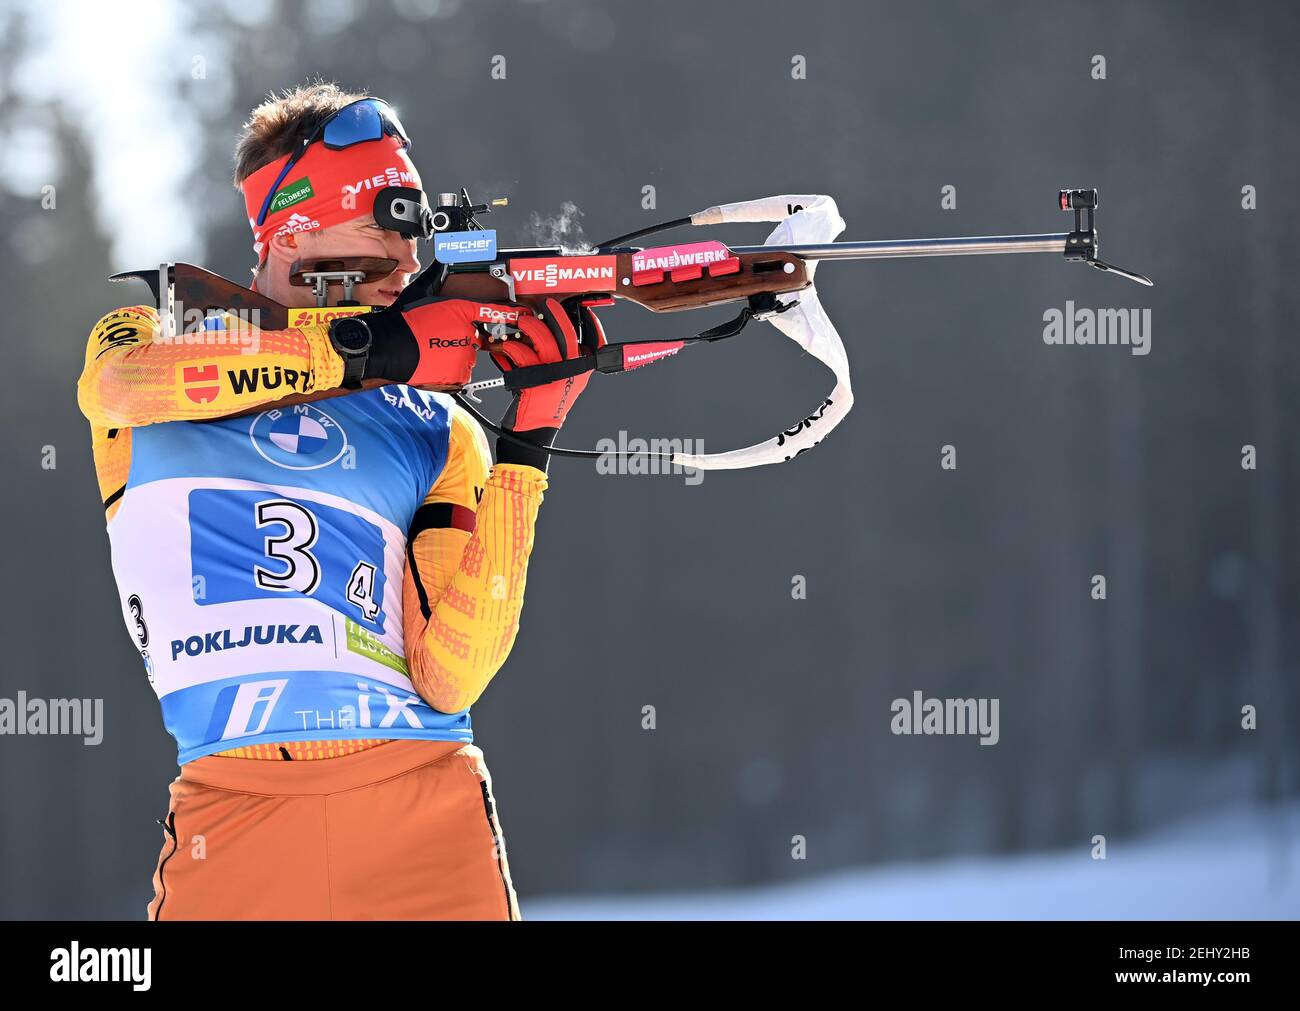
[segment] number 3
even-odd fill
[[[296,503],[282,500],[271,500],[257,503],[255,509],[258,528],[278,523],[285,529],[281,536],[265,536],[264,550],[267,557],[284,563],[285,569],[278,573],[256,565],[254,569],[255,584],[264,589],[282,591],[295,591],[307,595],[311,595],[319,584],[321,571],[319,562],[309,549],[315,545],[319,535],[316,519],[309,511]]]

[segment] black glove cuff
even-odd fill
[[[399,311],[394,308],[375,311],[364,316],[372,335],[372,341],[362,378],[404,383],[408,382],[418,367],[420,359],[420,350],[416,336]]]
[[[550,456],[545,447],[551,446],[559,430],[552,428],[543,428],[522,432],[510,432],[511,438],[498,436],[496,446],[498,463],[516,464],[530,466],[546,474]]]

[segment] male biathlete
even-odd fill
[[[369,346],[346,345],[319,321],[228,342],[220,329],[165,337],[153,306],[131,306],[105,315],[91,334],[77,395],[90,424],[120,604],[180,753],[148,915],[158,919],[518,918],[488,770],[473,742],[469,709],[507,658],[516,637],[535,522],[547,483],[545,451],[588,377],[528,389],[516,396],[502,423],[536,448],[501,438],[491,466],[485,434],[443,391],[465,384],[484,338],[475,320],[518,317],[518,337],[490,347],[503,371],[585,355],[578,330],[600,325],[589,309],[552,309],[544,322],[513,305],[436,298],[369,314]],[[335,256],[395,259],[391,274],[358,286],[353,297],[364,306],[390,306],[419,267],[414,239],[376,223],[375,198],[386,186],[421,187],[404,130],[386,103],[320,83],[272,97],[253,112],[237,145],[235,178],[253,228],[256,290],[287,306],[314,307],[313,289],[289,283],[292,268]]]

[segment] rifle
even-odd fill
[[[784,461],[812,447],[843,418],[853,403],[847,360],[840,337],[819,303],[813,283],[815,270],[821,261],[1008,254],[1052,253],[1151,287],[1150,278],[1101,260],[1095,217],[1098,200],[1096,189],[1059,190],[1059,209],[1074,212],[1074,229],[1059,233],[841,242],[832,241],[845,227],[833,200],[823,195],[783,196],[723,205],[620,235],[588,249],[572,250],[558,246],[498,248],[495,230],[484,229],[477,219],[505,200],[475,205],[466,190],[438,194],[433,208],[420,190],[390,186],[375,200],[376,221],[405,235],[434,240],[434,261],[411,281],[391,308],[395,310],[433,296],[519,303],[544,319],[546,298],[557,296],[594,355],[571,363],[514,370],[508,377],[472,383],[451,393],[486,427],[504,437],[515,438],[482,416],[469,401],[480,390],[504,386],[517,389],[588,371],[622,373],[672,357],[687,346],[731,338],[753,320],[768,320],[833,370],[838,383],[816,411],[768,441],[724,454],[649,454],[686,468],[727,469]],[[112,280],[142,279],[149,283],[159,307],[164,336],[175,336],[178,307],[205,320],[219,313],[253,317],[261,329],[286,329],[307,310],[293,310],[196,265],[164,262],[157,271],[130,271],[112,275]],[[626,341],[595,348],[595,334],[581,334],[581,306],[609,305],[619,297],[658,313],[745,302],[736,317],[700,333],[670,340]],[[396,266],[394,259],[346,257],[294,264],[290,283],[312,287],[316,297],[315,321],[367,311],[352,299],[354,285],[386,277]],[[728,246],[715,240],[645,248],[629,242],[683,226],[707,226],[744,221],[780,222],[763,246]],[[508,334],[504,323],[483,323],[483,336],[499,340]],[[552,455],[602,457],[602,452],[551,447]],[[328,307],[330,288],[342,286],[343,299]]]

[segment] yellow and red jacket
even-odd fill
[[[511,463],[491,467],[486,439],[474,420],[446,396],[397,385],[286,406],[285,394],[321,395],[338,387],[344,370],[322,324],[308,321],[285,331],[208,331],[163,341],[155,309],[137,305],[107,314],[92,330],[78,389],[80,407],[89,420],[122,609],[185,761],[215,753],[244,757],[326,758],[402,737],[472,740],[468,711],[510,652],[517,633],[536,518],[547,482],[541,470]]]

